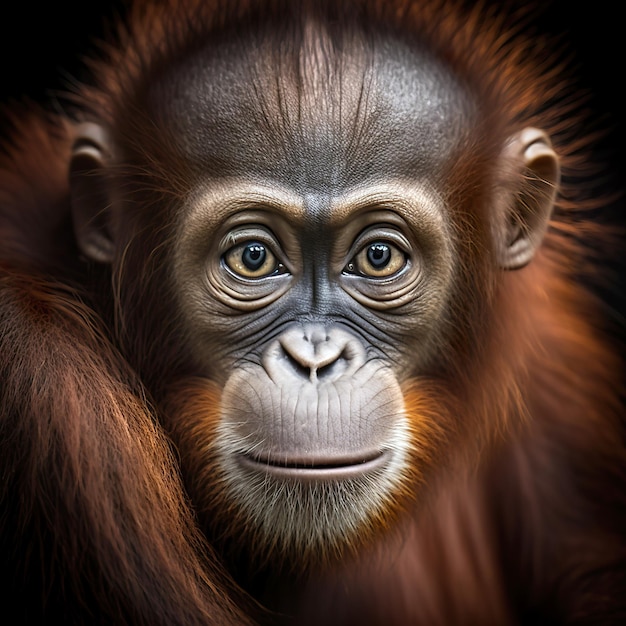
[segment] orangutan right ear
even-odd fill
[[[70,197],[74,231],[79,248],[87,258],[102,263],[111,263],[114,257],[115,245],[111,232],[111,201],[110,186],[106,174],[111,158],[111,146],[106,132],[102,126],[94,123],[84,123],[78,126],[70,163]]]

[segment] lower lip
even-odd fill
[[[257,473],[262,472],[277,478],[301,481],[321,482],[326,481],[339,481],[354,478],[383,469],[390,459],[390,451],[385,451],[374,457],[370,457],[360,462],[335,465],[327,462],[316,466],[313,462],[309,467],[303,463],[290,465],[277,464],[268,459],[256,459],[243,454],[238,457],[242,466]]]

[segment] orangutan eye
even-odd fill
[[[383,241],[376,241],[369,244],[361,249],[347,265],[344,271],[351,274],[356,274],[367,277],[378,278],[383,278],[391,276],[400,271],[406,264],[407,258],[405,253],[392,243]]]
[[[281,273],[283,266],[278,260],[270,248],[265,244],[258,241],[247,241],[233,247],[226,252],[223,257],[225,265],[234,273],[242,277],[250,279],[257,279]]]

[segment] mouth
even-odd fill
[[[242,466],[257,473],[262,472],[278,478],[301,481],[336,481],[354,478],[382,469],[389,461],[391,454],[389,450],[383,451],[378,450],[344,456],[318,456],[307,458],[277,458],[270,456],[239,454],[239,460]]]

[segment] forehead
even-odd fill
[[[455,151],[472,115],[472,103],[466,91],[443,63],[439,62],[416,43],[387,33],[367,34],[355,28],[334,31],[317,21],[307,21],[282,29],[269,25],[240,33],[231,33],[198,48],[162,73],[149,92],[148,107],[176,144],[177,152],[184,155],[192,167],[208,177],[243,176],[277,181],[302,193],[337,192],[387,176],[402,177],[430,176]]]

